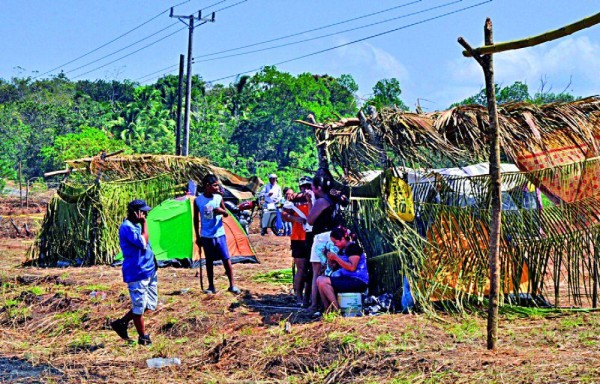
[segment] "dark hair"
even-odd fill
[[[203,177],[202,182],[203,186],[205,187],[219,181],[218,177],[213,174],[207,174]]]
[[[354,240],[354,234],[353,234],[346,228],[342,226],[341,226],[334,228],[331,232],[330,237],[331,237],[337,240],[342,240],[340,239],[344,238],[349,241]]]
[[[313,177],[312,184],[316,187],[321,187],[322,190],[329,194],[329,192],[333,185],[333,178],[331,174],[327,169],[323,168],[319,168],[319,169],[316,173],[314,179]]]

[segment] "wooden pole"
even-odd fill
[[[176,142],[175,155],[181,155],[182,148],[181,147],[181,126],[182,118],[181,114],[182,108],[182,101],[183,81],[184,75],[183,77],[184,63],[184,56],[182,53],[180,56],[179,71],[178,94],[177,114],[176,137]]]
[[[309,114],[307,118],[309,122],[313,128],[313,132],[315,133],[315,137],[317,141],[317,145],[318,159],[319,168],[329,169],[329,163],[327,150],[325,142],[319,143],[319,138],[316,133],[316,128],[314,127],[319,127],[313,114]]]
[[[377,148],[379,152],[379,156],[380,166],[384,172],[387,168],[388,160],[387,155],[383,141],[380,134],[374,130],[372,126],[367,119],[362,110],[359,113],[359,120],[361,125],[366,131],[372,144]],[[369,106],[367,111],[371,120],[371,121],[377,118],[377,112],[375,107]]]
[[[495,44],[491,43],[479,48],[474,49],[471,51],[479,55],[489,54],[535,46],[543,43],[567,36],[583,29],[588,28],[600,23],[600,12],[594,15],[558,29],[534,36],[519,40],[506,42]],[[462,54],[466,57],[473,57],[473,53],[466,49]]]
[[[477,61],[483,69],[486,86],[486,94],[489,119],[489,137],[490,143],[489,166],[491,193],[491,215],[489,249],[490,283],[487,331],[487,349],[495,349],[497,344],[500,268],[499,250],[501,226],[501,216],[502,212],[501,197],[500,149],[499,142],[497,107],[495,90],[493,60],[493,54],[481,56],[475,52],[463,38],[459,38],[459,42]],[[493,32],[491,19],[487,18],[484,28],[485,45],[493,45]]]
[[[193,43],[194,21],[194,16],[190,14],[189,19],[189,31],[188,46],[187,69],[186,99],[185,106],[184,128],[182,150],[182,156],[188,156],[189,135],[190,123],[191,96],[192,84],[192,53]]]
[[[19,161],[18,168],[19,187],[20,203],[20,207],[23,207],[23,203],[22,186],[22,163],[23,162]]]

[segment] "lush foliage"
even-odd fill
[[[104,150],[126,149],[127,153],[174,154],[175,149],[177,118],[177,76],[165,76],[153,84],[143,86],[129,81],[71,81],[62,74],[48,79],[14,78],[8,80],[0,79],[0,178],[16,178],[19,162],[25,178],[40,177],[46,172],[62,168],[64,160],[95,155]],[[266,67],[254,75],[241,77],[227,86],[206,84],[196,75],[193,80],[189,142],[189,155],[205,157],[215,164],[245,176],[256,174],[263,179],[268,173],[277,172],[283,185],[294,185],[298,175],[313,172],[317,166],[316,145],[312,129],[294,121],[307,119],[310,113],[319,122],[353,116],[358,112],[357,97],[358,87],[351,75],[346,74],[336,77],[306,73],[295,76],[272,67]],[[381,79],[374,85],[372,95],[364,104],[378,108],[391,107],[408,110],[401,98],[402,91],[398,79]],[[526,84],[517,82],[507,87],[497,86],[498,102],[530,100],[535,102],[566,101],[574,99],[570,94],[539,92],[531,96]],[[458,104],[485,103],[485,91],[481,92]]]
[[[518,81],[509,86],[503,87],[495,83],[496,100],[498,104],[502,104],[510,102],[531,102],[535,104],[542,104],[554,102],[566,102],[575,100],[574,96],[565,92],[557,93],[545,92],[543,89],[537,92],[532,96],[530,94],[528,85]],[[451,106],[478,104],[487,106],[486,90],[482,89],[479,93],[454,104]]]

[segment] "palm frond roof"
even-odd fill
[[[378,160],[380,149],[373,145],[365,125],[370,125],[379,137],[386,151],[392,152],[400,162],[430,166],[442,157],[455,164],[474,163],[488,159],[488,141],[489,121],[487,108],[479,104],[453,107],[448,110],[421,114],[401,111],[394,109],[383,109],[376,114],[368,116],[364,122],[357,118],[344,119],[317,126],[313,125],[319,143],[327,145],[332,161],[346,169],[354,170],[361,165]],[[573,146],[579,148],[585,158],[600,156],[600,97],[594,96],[567,103],[553,103],[540,106],[524,102],[503,104],[498,107],[500,141],[503,152],[510,158],[541,152],[549,154],[552,148]]]

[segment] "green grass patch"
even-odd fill
[[[89,292],[96,291],[102,291],[104,292],[109,290],[111,288],[110,287],[105,285],[99,284],[91,284],[93,285],[89,285],[82,287],[78,287],[77,290],[80,291],[91,291]]]
[[[255,275],[251,280],[262,283],[283,284],[293,284],[293,277],[292,272],[290,267],[286,269],[281,269]]]
[[[483,336],[483,328],[473,319],[467,318],[460,323],[452,324],[446,328],[446,332],[451,335],[459,342],[464,342],[476,339]]]
[[[37,286],[31,286],[27,291],[37,296],[41,296],[41,295],[45,294],[45,290],[43,287]]]

